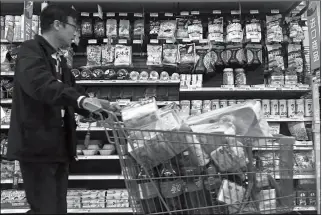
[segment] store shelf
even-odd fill
[[[293,150],[309,150],[309,151],[313,150],[313,142],[311,141],[296,141],[294,145],[293,146]],[[280,149],[280,147],[277,142],[276,145],[273,145],[265,147],[254,147],[253,150],[258,151],[275,151]]]
[[[163,81],[159,80],[155,81],[149,80],[145,81],[141,81],[123,80],[77,80],[76,83],[82,85],[93,85],[97,86],[112,85],[177,85],[181,82],[179,80],[177,81],[172,81],[174,80],[168,81]]]
[[[7,72],[2,72],[1,71],[0,76],[5,76],[10,77],[14,76],[14,71],[11,71]]]
[[[83,209],[68,209],[68,213],[106,213],[113,213],[111,214],[120,213],[133,213],[132,209],[130,208],[99,208],[85,209],[81,208]],[[25,213],[30,209],[24,209],[18,208],[20,209],[1,209],[1,214],[14,214]]]
[[[10,42],[6,39],[0,39],[0,43],[21,43],[24,41],[22,40],[18,40]]]
[[[90,127],[90,131],[104,131],[104,127]],[[79,127],[75,130],[80,131],[88,131],[88,127]],[[6,130],[10,128],[10,125],[1,125],[1,126],[0,128],[4,130]],[[106,128],[107,130],[111,130],[112,129]]]
[[[0,102],[0,104],[12,104],[12,99],[1,99]]]
[[[316,211],[317,210],[316,206],[297,206],[292,209],[295,211]]]
[[[69,180],[124,180],[124,176],[122,175],[69,175]],[[1,184],[11,184],[13,183],[13,179],[1,179]],[[19,183],[23,183],[22,179],[19,179]]]
[[[267,118],[265,119],[269,122],[309,122],[313,120],[313,118],[311,117],[306,117],[302,118]]]
[[[119,158],[119,156],[117,155],[110,155],[106,156],[100,155],[89,156],[79,155],[78,158],[78,160],[118,160]]]
[[[239,87],[212,87],[196,88],[188,89],[180,88],[180,92],[190,93],[191,92],[204,92],[202,93],[211,92],[247,92],[251,93],[260,91],[261,92],[279,93],[282,92],[307,92],[311,90],[309,86],[307,85],[297,85],[286,87],[276,87],[268,86],[270,87],[260,86],[255,86],[257,85],[252,86],[248,85],[249,86]]]

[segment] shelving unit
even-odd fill
[[[157,87],[176,87],[180,97],[174,101],[158,101],[157,106],[164,106],[174,102],[179,105],[181,100],[189,100],[205,98],[210,99],[224,98],[227,97],[235,99],[263,99],[267,98],[290,99],[298,98],[307,93],[312,92],[313,96],[313,105],[315,110],[319,110],[316,92],[318,91],[313,80],[311,85],[302,84],[287,86],[253,85],[246,85],[242,87],[221,86],[205,87],[199,88],[193,87],[182,87],[179,80],[164,81],[158,80],[154,81],[150,80],[143,81],[119,80],[77,80],[76,83],[83,86],[88,89],[95,88],[103,89],[107,87],[144,87],[148,86]],[[160,12],[169,11],[176,12],[182,9],[187,10],[198,9],[203,12],[209,10],[209,8],[221,9],[226,12],[235,9],[241,8],[243,13],[252,9],[259,9],[261,13],[266,13],[273,9],[279,9],[282,14],[286,14],[298,7],[303,8],[305,4],[298,1],[291,2],[287,1],[282,2],[273,0],[267,0],[263,2],[252,0],[243,1],[230,0],[225,2],[217,0],[203,0],[202,2],[194,0],[176,0],[176,3],[169,0],[158,1],[144,0],[137,2],[130,0],[96,0],[95,2],[101,5],[105,14],[105,10],[114,11],[128,11],[130,7],[132,12]],[[320,143],[320,116],[315,111],[313,117],[292,118],[270,117],[266,118],[268,122],[282,123],[293,122],[312,122],[314,137],[314,141],[296,141],[293,149],[299,151],[315,151],[315,157],[316,161],[320,161],[320,145],[314,143]],[[123,181],[124,177],[121,172],[118,173],[108,174],[109,170],[104,174],[90,174],[86,175],[76,174],[70,175],[69,179],[71,184],[76,181],[110,181],[113,188],[113,181]],[[109,164],[109,166],[119,166],[119,155],[113,155],[105,156],[97,155],[92,156],[78,156],[78,161],[77,165],[86,165],[90,162],[98,167],[102,161]],[[74,6],[79,11],[97,12],[97,4],[81,1],[83,0],[54,0],[50,1],[68,7]],[[101,208],[83,209],[68,209],[68,213],[104,213],[117,214],[132,213],[132,209],[128,208]],[[146,54],[142,48],[147,42],[143,40],[121,41],[117,40],[120,43],[132,44],[140,48],[139,52],[133,53],[134,57],[139,60],[131,69],[136,69],[137,64],[141,71],[142,58],[146,59]],[[16,14],[23,9],[23,0],[3,0],[2,10],[9,14]],[[320,190],[320,162],[316,162],[316,173],[306,174],[294,175],[293,180],[306,179],[317,179],[317,190]],[[318,207],[312,206],[296,206],[293,211],[309,211],[307,212],[319,211]],[[4,214],[19,213],[25,213],[28,209],[8,209],[2,208],[0,212]],[[8,78],[14,78],[14,71],[1,71],[1,77]],[[0,99],[0,105],[9,107],[12,103],[12,99]],[[86,52],[80,52],[74,55],[83,62],[86,56]],[[40,0],[34,0],[34,11],[40,12]],[[90,127],[90,131],[94,131],[101,134],[104,129],[103,127]],[[88,127],[78,127],[77,130],[81,135],[88,131]],[[121,99],[115,102],[123,106],[129,102],[125,99]],[[274,151],[276,148],[270,147],[258,149],[254,148],[254,150]],[[9,125],[1,125],[1,131],[6,133],[9,129]],[[9,180],[1,180],[1,184],[11,185],[13,181]],[[162,43],[159,40],[151,39],[149,43]],[[0,44],[9,44],[7,40],[1,39]],[[23,41],[14,41],[13,43],[18,44]],[[171,41],[166,41],[166,43],[174,43]],[[319,195],[317,195],[317,201],[319,201]],[[278,180],[280,176],[274,177]],[[188,40],[184,42],[192,42]]]

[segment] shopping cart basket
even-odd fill
[[[108,140],[116,145],[126,185],[130,198],[130,203],[134,213],[139,214],[276,214],[292,212],[293,207],[293,150],[294,138],[282,136],[271,138],[238,136],[215,134],[206,134],[178,131],[142,130],[126,129],[113,112],[104,111],[110,115],[103,123]]]

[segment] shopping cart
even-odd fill
[[[291,212],[293,208],[293,150],[294,138],[282,136],[271,138],[236,136],[217,134],[209,134],[193,133],[187,129],[183,131],[139,130],[125,128],[119,117],[112,112],[103,110],[110,116],[106,119],[100,114],[107,138],[110,142],[115,144],[118,152],[126,186],[130,197],[130,203],[134,214],[278,214]]]

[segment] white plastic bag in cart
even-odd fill
[[[126,127],[131,128],[136,124],[135,130],[129,129],[128,150],[133,157],[140,165],[144,165],[148,168],[154,167],[172,158],[176,155],[182,152],[188,148],[187,140],[185,135],[170,131],[186,131],[191,132],[191,129],[183,124],[181,119],[177,115],[176,111],[171,109],[157,110],[155,101],[150,104],[127,109],[124,114],[122,110],[124,124]],[[161,130],[166,132],[157,132],[153,130]]]
[[[210,124],[218,122],[224,116],[228,116],[229,121],[232,121],[235,127],[236,135],[246,136],[263,137],[263,136],[267,137],[271,137],[269,130],[269,126],[266,120],[262,117],[261,108],[260,102],[253,100],[247,102],[243,104],[238,104],[223,108],[204,113],[200,115],[196,116],[189,117],[185,122],[188,126],[193,126],[205,124]],[[265,144],[265,140],[255,142],[256,146]],[[200,132],[206,133],[209,131],[205,130]]]
[[[209,154],[213,151],[217,149],[219,147],[227,144],[230,142],[232,146],[235,139],[236,138],[231,137],[227,137],[223,135],[232,135],[232,136],[236,134],[235,127],[232,122],[219,122],[215,123],[207,124],[196,125],[190,126],[193,132],[199,133],[203,133],[205,132],[208,134],[204,134],[196,135],[198,140],[200,141],[202,147],[207,154]]]

